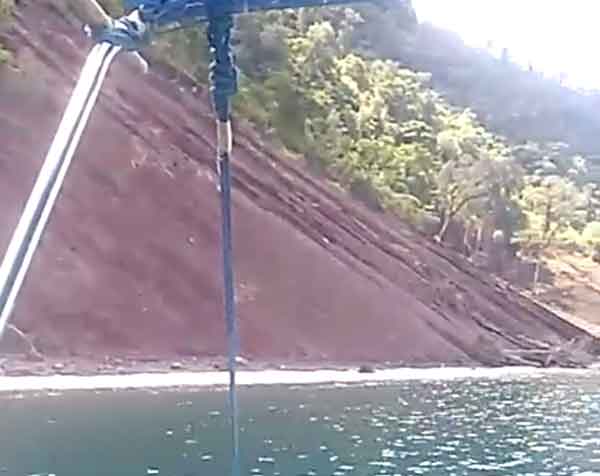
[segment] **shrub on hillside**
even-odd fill
[[[588,224],[584,230],[582,236],[586,243],[592,250],[592,256],[595,262],[600,262],[600,221],[595,221]]]
[[[12,10],[14,7],[14,0],[0,0],[0,20],[4,20],[6,18],[11,14]]]
[[[0,25],[1,27],[5,22],[10,16],[14,7],[14,0],[0,0]],[[10,58],[10,53],[5,49],[0,41],[0,65],[7,62]]]

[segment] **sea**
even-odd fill
[[[495,378],[474,377],[343,384],[269,385],[246,385],[238,388],[241,475],[263,476],[306,476],[445,475],[600,476],[600,372],[512,375]],[[13,391],[0,393],[0,476],[228,476],[232,474],[232,435],[226,390],[220,387],[112,390]]]

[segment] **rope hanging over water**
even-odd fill
[[[239,441],[238,407],[236,385],[236,360],[239,349],[239,337],[235,313],[235,296],[232,249],[231,206],[231,185],[230,162],[232,147],[232,136],[230,120],[231,98],[237,91],[237,71],[234,64],[230,41],[233,19],[231,15],[218,10],[218,4],[211,3],[207,36],[213,60],[210,66],[210,76],[213,104],[217,118],[217,168],[220,180],[220,187],[222,222],[222,238],[224,294],[228,347],[228,366],[230,379],[229,388],[229,399],[232,439],[232,476],[239,476],[241,472]]]

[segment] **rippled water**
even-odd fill
[[[580,475],[585,476],[600,475],[600,376],[560,376],[526,380],[472,380],[437,382],[406,382],[401,384],[343,388],[309,387],[262,387],[241,389],[243,474],[276,476],[325,475],[329,476],[374,475]],[[112,476],[157,475],[176,476],[229,475],[229,429],[225,411],[225,393],[205,390],[197,392],[150,391],[47,394],[0,397],[0,475]]]

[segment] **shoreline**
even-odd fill
[[[599,370],[598,368],[582,369],[555,368],[543,369],[535,367],[509,367],[487,368],[458,367],[416,368],[405,367],[401,368],[378,370],[373,373],[362,373],[358,370],[241,370],[236,373],[238,386],[293,385],[320,385],[327,384],[338,385],[391,383],[415,380],[427,381],[477,378],[494,379],[524,376],[534,378],[552,375],[572,375],[587,374]],[[148,372],[128,374],[86,375],[0,376],[0,393],[43,391],[109,390],[125,390],[167,388],[215,388],[226,387],[230,379],[227,371],[183,371],[179,372],[158,373]]]

